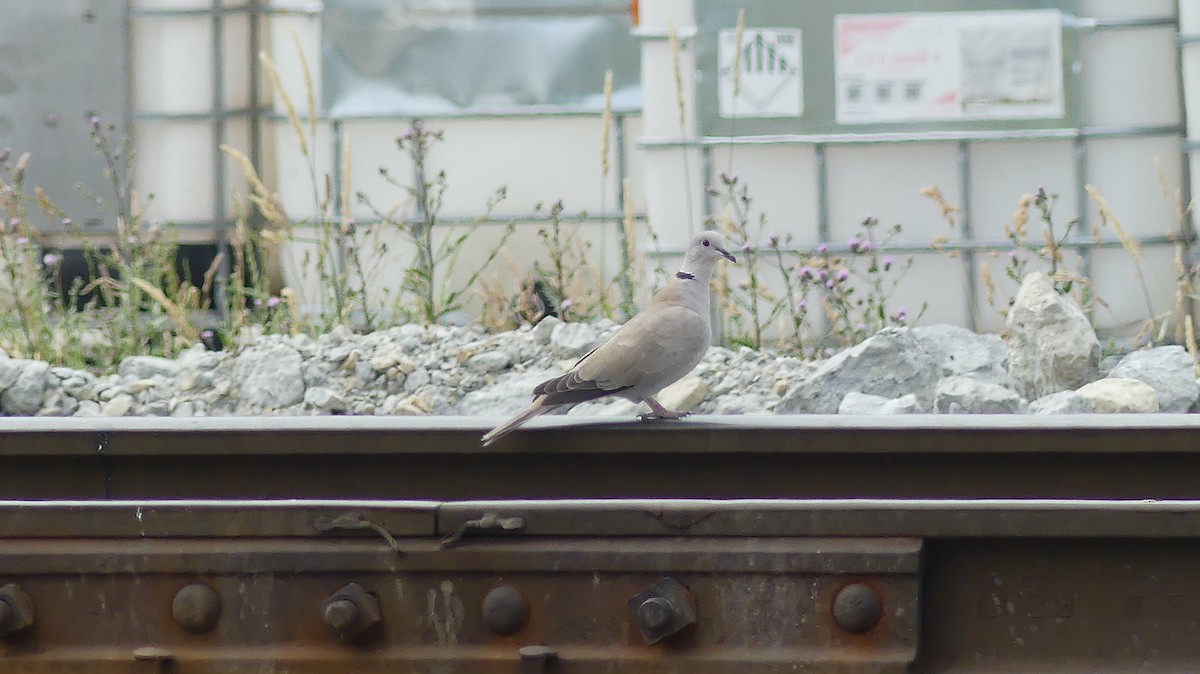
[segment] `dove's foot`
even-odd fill
[[[652,412],[638,416],[639,420],[651,420],[660,419],[671,420],[680,419],[685,417],[691,415],[691,412],[682,412],[669,409],[651,397],[646,397],[641,400],[651,407]]]

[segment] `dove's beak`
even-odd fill
[[[724,256],[728,260],[733,263],[736,263],[736,259],[734,255],[733,255],[728,251],[722,248],[718,247],[715,249]]]

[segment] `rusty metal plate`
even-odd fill
[[[137,656],[148,671],[209,672],[287,671],[292,672],[515,672],[544,661],[570,672],[636,672],[905,672],[916,655],[920,617],[918,602],[921,542],[912,540],[799,539],[795,540],[543,539],[443,548],[435,540],[399,538],[404,555],[365,541],[262,540],[8,541],[0,553],[0,582],[16,583],[36,605],[35,624],[0,641],[0,655],[7,671],[131,671]],[[680,583],[694,600],[694,623],[658,643],[647,645],[627,601],[668,576]],[[859,634],[842,626],[832,607],[848,586],[864,589],[881,607],[872,624]],[[495,605],[485,611],[485,599],[501,586],[526,602],[525,619],[515,629],[509,617],[500,631]],[[373,601],[380,617],[360,631],[340,631],[352,623],[329,602]],[[178,592],[199,584],[211,587],[216,601],[194,603],[187,626],[174,617]],[[187,627],[212,624],[211,630],[197,633]]]
[[[923,608],[924,621],[921,671],[952,672],[1068,672],[1195,671],[1200,651],[1200,541],[1146,541],[1135,543],[1107,540],[1068,541],[964,540],[929,545]]]

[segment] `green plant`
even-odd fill
[[[396,208],[384,213],[364,192],[357,193],[358,202],[365,204],[381,222],[404,233],[416,249],[414,258],[405,270],[400,293],[396,298],[394,307],[397,313],[425,323],[435,323],[448,313],[461,309],[467,298],[467,293],[496,258],[515,228],[514,220],[507,223],[498,243],[491,248],[482,261],[461,283],[454,284],[449,279],[470,239],[485,222],[506,195],[506,188],[500,187],[488,198],[482,213],[455,233],[448,234],[437,243],[434,233],[441,229],[439,222],[447,181],[445,171],[439,171],[430,178],[427,163],[432,144],[443,139],[441,131],[430,131],[418,119],[407,132],[397,139],[397,147],[409,157],[416,176],[415,184],[411,185],[393,177],[386,168],[380,168],[380,173],[388,183],[398,188],[413,200],[417,216],[413,221],[397,216]]]
[[[820,355],[828,345],[851,346],[887,326],[912,324],[923,314],[925,305],[912,317],[904,307],[889,308],[888,299],[912,265],[911,257],[899,265],[885,249],[902,230],[897,224],[881,236],[877,218],[865,218],[858,233],[847,241],[845,253],[834,253],[828,244],[820,244],[813,251],[790,248],[791,236],[765,232],[766,216],[760,212],[755,233],[750,232],[752,201],[748,187],[735,175],[723,173],[719,185],[709,188],[709,195],[718,199],[724,207],[715,220],[729,239],[730,248],[741,251],[739,261],[746,273],[741,283],[732,283],[728,267],[723,268],[717,280],[717,295],[725,323],[727,342],[761,349],[769,343],[767,335],[773,324],[779,336],[778,342],[784,351],[808,357]],[[783,292],[776,292],[768,281],[764,262],[772,262],[781,282]],[[816,315],[824,316],[827,330],[821,335],[813,323]],[[817,308],[810,307],[810,299],[815,301]],[[783,327],[776,323],[784,318]]]

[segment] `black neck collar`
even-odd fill
[[[676,279],[687,280],[694,280],[695,276],[689,273],[682,271],[678,271],[675,275]]]

